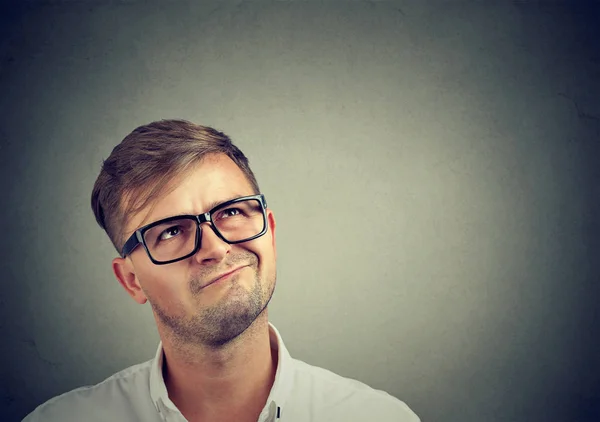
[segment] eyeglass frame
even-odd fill
[[[263,194],[256,194],[258,195],[245,196],[232,199],[217,205],[207,212],[196,215],[187,214],[168,217],[145,225],[135,230],[125,243],[121,252],[121,257],[124,258],[132,253],[139,244],[142,244],[150,260],[156,265],[164,265],[180,261],[190,257],[196,253],[201,249],[201,236],[202,230],[201,225],[208,222],[214,233],[227,244],[236,244],[250,241],[262,236],[266,233],[268,228],[266,215],[267,203]],[[145,232],[155,226],[179,219],[195,219],[197,223],[196,235],[194,249],[188,254],[182,257],[167,261],[158,261],[153,258],[144,239]],[[247,200],[256,200],[260,203],[263,219],[263,230],[259,233],[249,238],[238,241],[229,241],[224,237],[213,223],[211,215],[215,212],[230,205]]]

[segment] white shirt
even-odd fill
[[[392,422],[419,422],[420,420],[405,403],[383,391],[374,389],[358,381],[337,375],[328,370],[307,364],[290,356],[277,329],[269,322],[270,347],[278,352],[278,363],[274,384],[257,422],[353,422],[357,421]],[[132,366],[113,375],[99,384],[79,388],[51,399],[36,408],[22,422],[67,422],[71,421],[100,422],[121,422],[132,421],[155,422],[186,422],[185,418],[169,398],[162,374],[163,349],[160,342],[155,358],[144,363]]]

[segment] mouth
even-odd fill
[[[236,274],[242,269],[246,267],[245,265],[244,265],[231,270],[221,274],[214,278],[206,284],[203,288],[207,287],[216,283],[218,283],[227,279],[228,279]]]

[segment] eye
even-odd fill
[[[171,238],[179,235],[182,231],[181,226],[173,226],[168,228],[161,232],[158,238],[159,241],[167,240]]]
[[[238,215],[242,213],[242,211],[238,208],[230,208],[223,210],[219,215],[219,217],[220,219],[232,217]]]

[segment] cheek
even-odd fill
[[[260,264],[260,268],[261,272],[267,273],[271,273],[275,270],[276,262],[276,253],[274,249],[269,242],[266,242],[261,249],[259,255]]]
[[[156,269],[140,275],[139,281],[143,289],[147,294],[151,300],[161,302],[173,301],[174,298],[181,296],[181,291],[187,283],[186,280],[185,275],[176,269],[166,268]]]
[[[273,243],[272,238],[268,232],[266,235],[258,239],[259,241],[253,251],[259,256],[262,261],[270,262],[274,260],[275,256],[275,249]]]

